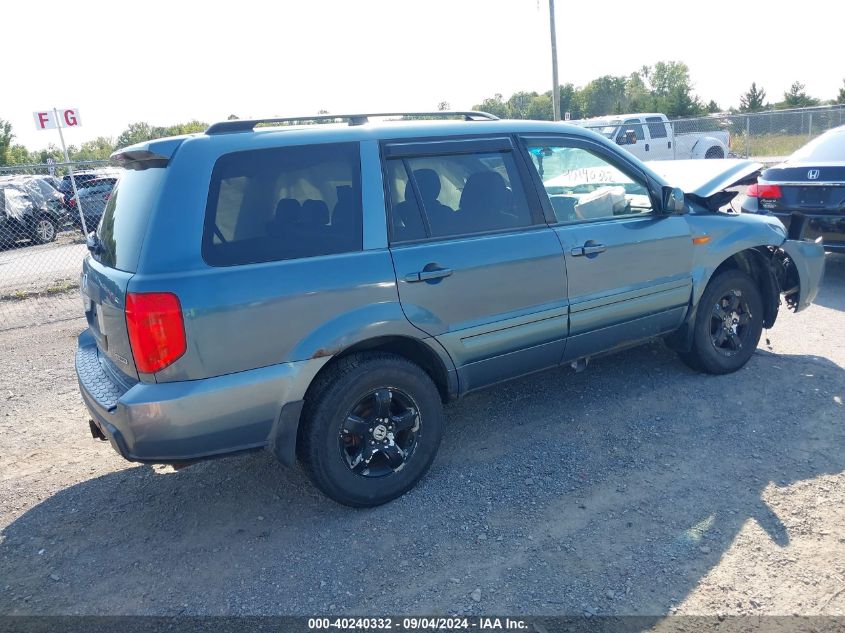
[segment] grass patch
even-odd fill
[[[73,291],[79,288],[79,283],[74,281],[65,281],[37,290],[27,290],[21,289],[8,292],[4,294],[0,294],[0,302],[5,302],[14,301],[12,302],[22,301],[33,298],[55,296],[65,294]]]
[[[807,135],[794,135],[778,134],[751,136],[750,140],[744,133],[731,135],[731,152],[740,157],[745,157],[747,147],[749,158],[771,156],[788,156],[814,138]]]

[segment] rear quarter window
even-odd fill
[[[220,157],[213,170],[207,206],[202,248],[204,260],[212,266],[228,266],[311,257],[362,250],[362,222],[359,148],[357,143],[302,146],[237,152]]]
[[[150,216],[166,172],[164,166],[139,170],[126,170],[119,180],[107,202],[97,232],[103,248],[96,258],[100,263],[106,266],[130,272],[136,272],[142,244]]]

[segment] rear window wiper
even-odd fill
[[[96,234],[97,233],[92,232],[87,236],[86,241],[86,245],[89,251],[95,256],[101,254],[105,249],[104,244]]]

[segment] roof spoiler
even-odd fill
[[[175,151],[188,136],[157,139],[135,144],[115,151],[110,157],[113,162],[126,169],[139,170],[158,167],[166,167]]]
[[[481,111],[435,111],[431,112],[397,112],[346,114],[324,114],[295,117],[248,119],[236,119],[214,123],[206,129],[205,133],[209,135],[250,131],[260,124],[290,124],[294,123],[307,124],[345,121],[351,126],[363,125],[368,122],[370,117],[411,117],[411,120],[419,118],[452,118],[461,117],[466,121],[499,120],[495,115]]]

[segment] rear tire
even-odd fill
[[[741,270],[730,270],[719,274],[709,282],[698,305],[693,333],[693,342],[691,351],[678,353],[682,360],[690,367],[698,371],[717,375],[735,372],[746,364],[756,349],[762,333],[763,313],[763,303],[760,291],[752,277]]]
[[[719,147],[714,146],[708,149],[705,154],[705,159],[720,159],[724,158],[724,154],[723,150]]]
[[[319,377],[306,396],[297,440],[297,455],[306,473],[322,492],[339,503],[355,507],[369,507],[383,504],[403,494],[414,486],[428,470],[441,442],[444,416],[439,392],[429,375],[417,365],[399,356],[382,353],[363,353],[340,359]]]

